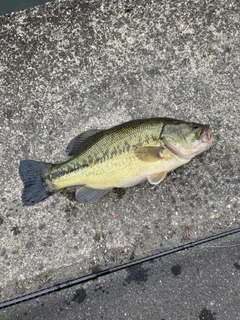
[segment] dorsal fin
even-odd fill
[[[70,141],[66,149],[66,151],[67,155],[71,156],[75,156],[81,153],[86,146],[85,142],[91,137],[92,137],[97,133],[102,131],[104,130],[93,129],[84,132],[78,135]]]

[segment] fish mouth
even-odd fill
[[[211,133],[209,128],[205,130],[204,130],[202,134],[201,141],[202,143],[209,144],[213,145],[217,143],[219,139],[220,138],[216,135],[211,136]]]
[[[203,131],[201,140],[203,144],[204,143],[208,143],[207,144],[211,142],[211,138],[210,129],[207,129]]]

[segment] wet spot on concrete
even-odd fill
[[[19,252],[19,248],[17,248],[13,250],[12,249],[11,254],[17,254]]]
[[[60,201],[59,199],[55,199],[51,202],[50,206],[51,204],[51,207],[55,209],[57,205]]]
[[[215,318],[216,313],[214,311],[213,313],[209,310],[205,308],[203,308],[200,313],[198,317],[199,319],[200,320],[216,320],[216,316]]]
[[[125,10],[126,13],[128,13],[132,11],[132,8],[130,7],[126,7]]]
[[[64,210],[66,214],[67,221],[70,221],[71,216],[72,217],[76,217],[77,215],[77,208],[75,206],[71,205],[67,205]],[[74,196],[75,198],[75,194],[74,192]]]
[[[181,266],[177,264],[178,265],[173,266],[171,269],[172,274],[176,276],[180,275],[182,271],[182,267]]]
[[[109,291],[104,290],[102,286],[101,285],[97,285],[94,290],[96,292],[101,291],[99,292],[109,294]]]
[[[75,197],[75,191],[67,189],[62,190],[60,191],[61,195],[68,199],[68,200],[73,201],[77,201]]]
[[[39,230],[41,230],[45,228],[46,224],[45,223],[41,223],[38,227]]]
[[[44,267],[42,263],[40,263],[39,265],[38,263],[38,268],[37,269],[41,271],[41,269],[42,271]]]
[[[85,299],[87,295],[86,292],[86,290],[82,288],[83,289],[80,289],[76,290],[76,292],[72,299],[73,302],[77,302],[78,304],[82,303]]]
[[[92,267],[92,273],[97,273],[101,271],[102,271],[102,267],[99,265],[95,265],[97,266]]]
[[[104,240],[105,240],[106,237],[105,237],[104,233],[100,233],[96,232],[95,236],[94,234],[94,239],[96,242],[100,242]]]
[[[113,191],[114,194],[116,194],[118,199],[122,199],[123,198],[125,194],[125,190],[122,188],[114,188]]]
[[[129,283],[133,281],[139,284],[140,284],[147,281],[148,279],[148,272],[147,274],[148,269],[146,270],[144,269],[140,266],[137,265],[127,269],[128,271],[128,275],[126,279],[125,279],[127,283]]]
[[[182,227],[182,240],[189,240],[191,235],[191,230],[190,226],[185,225],[183,226]]]
[[[238,263],[234,263],[234,267],[238,270],[240,270],[240,264]]]
[[[30,250],[34,249],[35,246],[33,242],[29,241],[28,241],[25,246],[28,250]]]
[[[15,236],[18,235],[20,232],[21,234],[21,232],[18,226],[14,226],[16,227],[11,228],[11,230],[14,236],[15,234]]]

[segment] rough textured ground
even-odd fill
[[[0,317],[5,320],[89,320],[94,319],[115,320],[137,320],[141,319],[164,320],[239,320],[240,308],[239,302],[240,294],[240,257],[239,253],[240,233],[232,236],[159,259],[112,274],[88,283],[30,301],[5,309],[0,310]]]
[[[239,192],[239,126],[240,44],[239,40],[240,20],[239,2],[230,0],[200,1],[178,1],[101,1],[62,1],[0,17],[0,164],[1,189],[0,195],[0,301],[17,296],[106,267],[131,260],[187,242],[239,226],[240,211]],[[82,131],[92,128],[105,128],[128,120],[155,116],[165,116],[211,124],[212,128],[222,137],[215,147],[186,166],[178,169],[169,175],[160,186],[152,190],[147,182],[122,192],[117,189],[97,204],[83,205],[74,200],[71,192],[64,191],[33,207],[23,207],[21,201],[22,184],[18,175],[19,160],[27,158],[49,162],[55,162],[66,159],[65,148],[70,139]]]

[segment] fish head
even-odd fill
[[[166,147],[173,153],[179,157],[187,159],[191,159],[197,155],[207,150],[219,140],[218,136],[210,134],[210,129],[209,125],[200,124],[193,122],[189,122],[178,121],[166,123],[163,127],[160,137]]]

